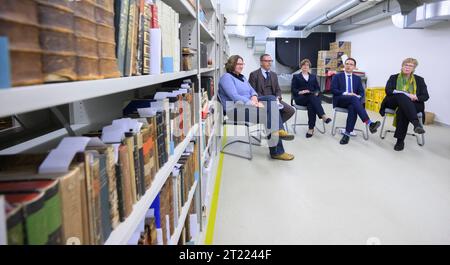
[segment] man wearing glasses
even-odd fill
[[[331,90],[333,94],[333,107],[347,108],[348,114],[346,125],[346,128],[340,143],[344,145],[349,143],[350,138],[350,134],[354,129],[358,115],[361,120],[369,126],[369,129],[372,134],[376,132],[381,123],[378,121],[372,122],[362,104],[362,100],[364,99],[364,90],[361,79],[359,76],[352,74],[356,66],[356,60],[352,58],[348,58],[345,62],[345,72],[337,74],[332,78]]]
[[[250,73],[249,80],[250,85],[253,87],[258,94],[258,96],[264,96],[273,95],[277,97],[279,104],[280,112],[283,122],[284,123],[292,117],[295,113],[295,109],[291,106],[282,100],[281,91],[278,81],[277,74],[270,70],[273,60],[269,54],[264,54],[260,56],[260,62],[261,68]]]

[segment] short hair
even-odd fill
[[[402,65],[403,66],[408,63],[411,63],[415,65],[416,68],[418,66],[418,62],[417,59],[413,58],[407,58],[403,60]]]
[[[301,67],[306,64],[308,64],[311,68],[311,64],[312,65],[310,60],[308,59],[304,59],[300,61],[300,67]]]
[[[263,54],[260,56],[260,60],[261,62],[264,58],[264,57],[268,56],[272,56],[269,54]]]
[[[351,57],[350,57],[346,59],[344,63],[345,63],[350,60],[353,61],[355,66],[357,65],[355,64],[357,64],[355,59]]]
[[[230,73],[234,71],[238,60],[240,59],[243,60],[243,58],[241,56],[237,55],[233,55],[229,57],[227,63],[225,64],[225,68],[228,73]]]

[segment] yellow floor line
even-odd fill
[[[206,231],[205,244],[208,245],[212,245],[214,236],[215,223],[216,219],[217,209],[219,194],[220,189],[221,179],[223,164],[224,154],[220,152],[219,158],[219,162],[217,170],[215,183],[214,187],[214,191],[212,195],[211,207],[210,212],[208,219],[207,229]],[[226,128],[224,125],[223,132],[222,145],[220,146],[223,146],[226,141]]]

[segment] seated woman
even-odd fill
[[[418,61],[413,58],[407,58],[402,63],[401,73],[390,76],[385,88],[386,96],[381,105],[380,109],[380,113],[383,117],[385,114],[385,108],[396,109],[395,120],[396,129],[393,137],[397,138],[397,142],[394,147],[394,150],[399,151],[404,150],[404,141],[407,131],[409,123],[412,123],[414,127],[414,132],[418,134],[423,134],[425,131],[419,122],[417,113],[422,111],[424,119],[424,109],[425,105],[424,102],[428,100],[429,96],[425,82],[423,78],[414,74],[415,69],[418,65]]]
[[[317,79],[315,75],[309,73],[311,64],[310,60],[305,59],[300,62],[301,73],[293,75],[291,86],[291,90],[292,94],[294,100],[297,105],[306,106],[308,114],[308,125],[309,129],[306,134],[306,138],[309,138],[313,136],[316,119],[316,115],[328,124],[331,120],[331,118],[327,117],[322,107],[320,98],[318,96],[320,89]]]
[[[236,120],[247,121],[255,121],[259,123],[263,123],[268,134],[270,155],[273,159],[284,160],[293,160],[294,156],[285,152],[281,140],[293,140],[294,136],[287,133],[283,128],[283,123],[277,105],[277,101],[276,97],[272,95],[268,96],[258,96],[245,77],[241,74],[244,66],[243,58],[238,55],[233,55],[228,60],[225,66],[227,72],[220,78],[219,85],[219,91],[218,96],[221,103],[228,116],[232,117]],[[245,105],[245,115],[237,117],[237,109],[235,105],[238,101]],[[273,108],[274,113],[270,112]]]

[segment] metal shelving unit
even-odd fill
[[[68,135],[71,130],[77,135],[99,129],[110,123],[112,119],[121,117],[123,102],[147,94],[164,83],[177,80],[191,79],[195,86],[194,100],[195,110],[195,124],[184,141],[180,143],[169,160],[157,173],[154,181],[143,197],[134,205],[131,215],[114,230],[109,237],[105,244],[128,244],[143,220],[146,212],[168,177],[173,168],[191,140],[196,139],[200,147],[198,158],[201,170],[207,150],[218,147],[212,143],[215,136],[211,135],[208,146],[202,151],[202,137],[200,109],[201,99],[202,76],[213,76],[216,95],[218,86],[218,79],[223,72],[224,58],[223,15],[220,14],[220,6],[217,1],[207,0],[196,0],[196,9],[186,0],[157,0],[165,3],[180,14],[180,39],[182,47],[189,47],[200,51],[200,43],[205,42],[208,48],[207,55],[213,62],[208,68],[200,68],[200,52],[194,56],[193,70],[153,75],[148,75],[107,79],[58,83],[0,89],[0,117],[6,117],[16,115],[27,115],[57,107],[67,109],[69,118],[63,128],[36,137],[30,140],[22,141],[13,146],[0,150],[0,154],[14,154],[32,150],[48,150],[54,148],[62,138]],[[189,194],[189,199],[183,208],[176,230],[169,243],[174,244],[178,242],[191,203],[195,203],[199,226],[199,235],[205,231],[206,227],[203,209],[206,203],[200,197],[203,178],[200,170],[199,175]],[[199,20],[200,4],[205,11],[210,22],[206,26]]]

